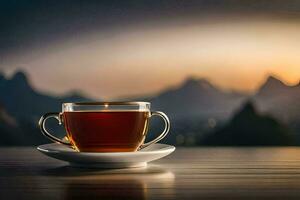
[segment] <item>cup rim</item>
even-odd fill
[[[138,101],[116,101],[108,102],[110,101],[107,101],[103,102],[67,102],[62,104],[65,106],[71,106],[75,105],[80,106],[95,106],[100,105],[98,106],[115,105],[121,105],[119,106],[126,105],[130,105],[149,106],[150,104],[150,102]]]

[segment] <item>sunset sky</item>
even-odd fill
[[[0,35],[0,70],[9,76],[16,70],[25,70],[29,75],[32,83],[35,88],[54,94],[61,94],[74,90],[79,90],[90,96],[109,99],[124,96],[154,93],[158,92],[165,88],[178,85],[189,76],[206,78],[221,88],[245,91],[253,91],[262,83],[268,74],[274,74],[288,84],[295,84],[299,82],[300,76],[300,4],[293,4],[289,1],[265,1],[273,3],[260,4],[256,2],[246,4],[241,1],[215,1],[214,5],[205,1],[191,1],[192,5],[180,3],[176,1],[167,1],[163,4],[158,1],[128,1],[128,4],[117,1],[110,3],[97,4],[93,1],[89,4],[83,4],[76,3],[69,7],[68,1],[46,5],[28,1],[20,5],[3,3],[0,23],[2,31]]]

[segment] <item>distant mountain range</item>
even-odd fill
[[[205,120],[210,119],[216,119],[225,120],[229,119],[234,111],[240,108],[243,103],[249,99],[258,107],[259,111],[270,113],[277,118],[286,121],[300,122],[300,84],[293,86],[288,86],[274,77],[270,76],[254,95],[246,95],[242,93],[225,91],[215,86],[206,80],[202,79],[189,78],[177,87],[167,89],[156,95],[149,97],[134,98],[134,100],[151,101],[153,110],[160,110],[166,112],[173,121],[197,119]],[[48,112],[60,112],[62,102],[70,102],[97,101],[79,94],[74,94],[66,96],[51,96],[34,90],[24,72],[17,72],[9,79],[0,74],[0,136],[5,133],[12,132],[10,135],[16,137],[16,132],[22,132],[22,127],[26,127],[32,131],[37,129],[37,122],[41,115]],[[33,142],[23,142],[27,144],[36,144],[41,139],[29,139]]]
[[[57,112],[61,111],[61,102],[86,101],[90,101],[92,100],[77,94],[67,95],[69,96],[56,97],[40,93],[34,90],[30,84],[25,73],[23,72],[17,72],[9,79],[7,79],[0,73],[0,138],[1,136],[0,145],[34,145],[47,142],[48,141],[44,136],[40,134],[37,124],[40,117],[47,112]]]
[[[270,76],[260,88],[253,96],[254,101],[259,110],[266,112],[281,120],[285,122],[297,121],[300,122],[300,82],[293,86],[289,86],[285,84],[281,81],[272,76]]]
[[[227,92],[220,89],[213,85],[205,79],[201,79],[189,78],[183,84],[176,88],[168,89],[164,91],[158,95],[149,99],[152,104],[154,109],[162,110],[169,114],[173,118],[203,117],[207,118],[211,117],[218,118],[224,118],[229,116],[235,108],[236,108],[248,97],[244,94],[235,92]]]
[[[293,145],[297,144],[298,140],[297,136],[286,126],[268,115],[263,115],[257,112],[255,108],[251,102],[247,102],[239,111],[235,113],[233,117],[229,120],[227,124],[223,126],[219,129],[209,134],[204,138],[198,141],[200,145],[227,146],[264,146]]]
[[[1,73],[0,76],[0,103],[5,109],[8,113],[15,117],[19,119],[25,119],[31,121],[37,121],[41,116],[43,114],[47,112],[53,112],[60,111],[62,102],[87,101],[92,101],[88,98],[77,94],[73,94],[66,96],[57,97],[44,94],[33,89],[25,73],[23,72],[16,72],[10,79],[6,79]]]
[[[137,98],[141,100],[151,101],[153,109],[163,110],[175,119],[179,118],[198,117],[228,119],[236,109],[239,109],[242,104],[250,98],[260,112],[265,112],[270,114],[277,118],[286,122],[296,120],[300,120],[300,83],[292,86],[289,86],[273,76],[269,76],[254,94],[247,94],[236,92],[231,92],[225,91],[215,86],[206,80],[202,79],[189,78],[179,86],[175,88],[167,89],[155,96],[144,98]]]

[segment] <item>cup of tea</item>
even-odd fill
[[[170,127],[170,123],[168,117],[163,112],[157,111],[150,111],[150,102],[94,102],[90,103],[62,103],[62,112],[58,113],[48,113],[42,116],[39,122],[40,129],[43,134],[51,140],[61,144],[70,146],[80,152],[132,152],[142,148],[146,147],[159,141],[165,137],[169,131]],[[161,134],[150,142],[144,143],[147,134],[149,123],[149,119],[153,116],[159,116],[164,120],[165,127]],[[56,137],[47,131],[45,124],[46,120],[50,118],[54,118],[58,120],[59,124],[63,124],[66,131],[66,136],[67,140],[63,140]]]

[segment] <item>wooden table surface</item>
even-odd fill
[[[177,148],[173,154],[167,157],[149,164],[147,168],[106,170],[84,169],[68,167],[67,163],[46,157],[33,148],[0,148],[0,199],[38,199],[42,200],[51,199],[164,199],[281,199],[300,199],[300,148],[293,147],[285,148]]]

